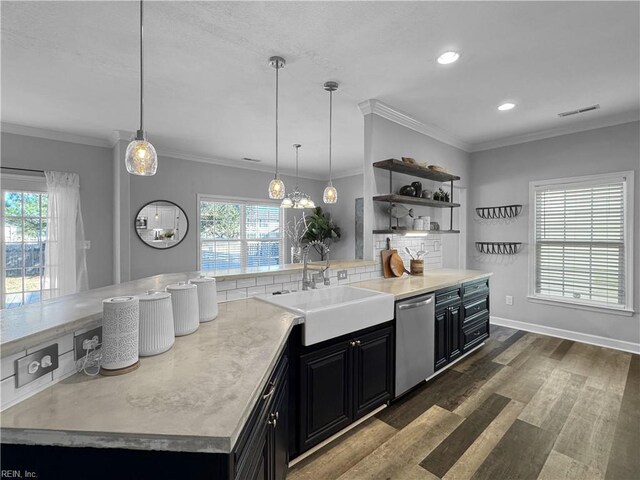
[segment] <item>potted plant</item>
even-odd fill
[[[309,244],[313,242],[322,242],[328,247],[330,243],[339,241],[341,234],[340,228],[333,223],[329,213],[323,212],[322,207],[316,207],[313,211],[313,213],[305,218],[305,222],[307,230],[302,241]],[[313,244],[313,248],[319,253],[321,260],[325,260],[325,252],[321,246]]]

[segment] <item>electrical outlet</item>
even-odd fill
[[[513,296],[507,295],[506,298],[506,305],[513,305]]]
[[[92,341],[96,337],[99,344],[103,343],[102,342],[102,327],[97,327],[84,333],[78,335],[74,337],[74,357],[76,361],[86,356],[85,341]]]
[[[338,280],[345,280],[349,277],[348,276],[347,270],[341,270],[337,272],[337,276]]]
[[[54,343],[20,359],[16,360],[16,387],[19,388],[58,368],[58,344]]]

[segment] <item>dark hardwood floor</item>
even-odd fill
[[[485,346],[438,377],[409,393],[384,410],[292,467],[287,478],[292,480],[375,479],[515,480],[519,479],[640,480],[640,356],[628,353],[492,325],[492,336]]]

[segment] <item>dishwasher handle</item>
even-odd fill
[[[410,303],[400,304],[398,307],[399,310],[404,310],[416,308],[428,305],[429,304],[433,301],[433,296],[431,296],[431,297],[423,301],[418,302],[414,303]]]

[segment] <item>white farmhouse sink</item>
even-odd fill
[[[258,296],[260,300],[277,305],[299,314],[305,318],[303,328],[303,345],[310,345],[394,319],[394,296],[390,294],[377,292],[365,289],[347,286],[336,286],[327,288],[289,293],[287,294]]]

